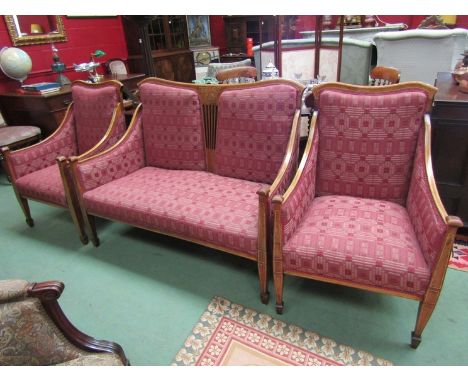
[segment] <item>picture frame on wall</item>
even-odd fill
[[[187,29],[189,42],[189,46],[192,47],[208,46],[211,45],[210,25],[209,20],[209,16],[207,15],[203,16],[189,15],[187,17]]]

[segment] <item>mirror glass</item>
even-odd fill
[[[39,15],[12,15],[8,16],[4,16],[8,29],[11,38],[14,46],[24,45],[39,44],[61,41],[66,41],[67,39],[61,16]]]

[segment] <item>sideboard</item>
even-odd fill
[[[29,95],[12,92],[0,95],[0,109],[4,119],[8,125],[33,125],[41,128],[42,136],[46,137],[56,130],[64,116],[68,106],[72,102],[71,85],[64,85],[60,91],[42,95]],[[119,80],[130,91],[137,89],[137,84],[146,76],[143,74],[127,74],[125,75],[106,75],[103,80]]]
[[[450,214],[459,216],[464,223],[464,229],[468,229],[468,94],[460,92],[450,73],[446,72],[438,72],[435,85],[438,89],[435,98],[431,117],[432,123],[432,157],[434,173],[438,190],[446,210]]]

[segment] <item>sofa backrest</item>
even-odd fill
[[[325,84],[314,89],[315,107],[318,112],[318,124],[319,142],[316,187],[316,196],[340,195],[387,200],[405,205],[419,130],[424,127],[423,120],[424,114],[430,107],[435,88],[419,83],[407,83],[382,87],[363,87],[334,84]]]
[[[297,105],[298,89],[289,84],[267,82],[261,87],[226,90],[220,95],[218,107],[218,115],[215,158],[215,173],[224,176],[271,184],[277,175],[285,154]]]
[[[206,170],[206,165],[201,107],[199,97],[195,90],[178,86],[173,86],[169,83],[158,83],[145,80],[139,87],[142,106],[142,120],[146,165],[172,169],[195,170]]]
[[[408,81],[421,81],[433,85],[438,72],[448,72],[452,71],[456,63],[462,56],[463,51],[468,48],[468,33],[467,29],[458,28],[442,30],[421,29],[392,32],[382,32],[375,35],[374,40],[377,50],[377,66],[389,66],[398,68],[401,73],[401,82]]]
[[[208,64],[206,77],[207,76],[208,77],[216,78],[216,76],[217,72],[221,70],[234,68],[237,67],[247,66],[251,66],[251,59],[246,59],[239,61],[235,62],[217,63],[212,63]]]
[[[72,93],[74,113],[76,137],[78,154],[83,154],[97,144],[105,135],[109,127],[115,110],[118,104],[122,101],[121,90],[122,83],[115,81],[108,81],[96,84],[91,84],[81,81],[77,81],[72,84]],[[124,133],[125,123],[118,123],[117,126],[121,131],[116,133],[119,137]],[[125,118],[122,114],[121,119]]]

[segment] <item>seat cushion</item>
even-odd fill
[[[257,192],[264,184],[224,177],[202,171],[160,169],[153,167],[145,167],[124,177],[84,193],[83,197],[87,210],[92,214],[125,222],[132,225],[198,240],[247,254],[253,258],[257,258],[258,216],[258,197]]]
[[[121,359],[117,354],[111,353],[90,353],[92,354],[87,354],[66,362],[56,364],[56,366],[124,366]]]
[[[16,186],[21,195],[34,199],[66,207],[67,203],[59,168],[57,164],[53,165],[28,174],[16,180]]]
[[[293,235],[283,248],[284,264],[284,271],[309,275],[316,275],[343,281],[356,283],[362,286],[372,286],[419,296],[424,294],[430,279],[430,269],[423,256],[405,208],[393,202],[344,196],[324,196],[315,198],[306,212],[302,221]]]

